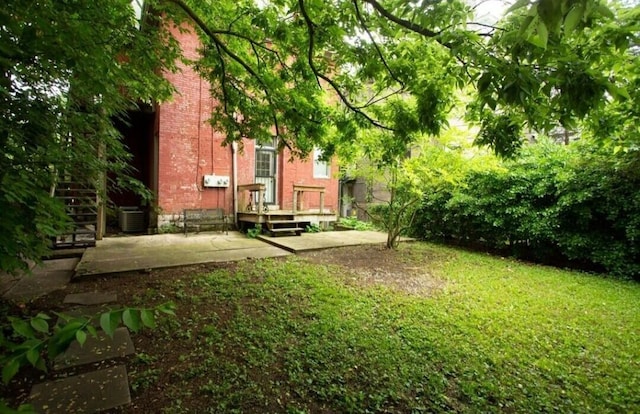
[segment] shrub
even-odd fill
[[[566,147],[544,143],[524,148],[522,157],[514,161],[505,161],[500,169],[470,169],[460,183],[442,183],[433,191],[426,191],[420,207],[413,236],[440,241],[454,240],[458,242],[506,251],[517,257],[552,263],[567,260],[596,269],[628,277],[638,277],[640,273],[640,192],[640,176],[633,167],[583,144]]]

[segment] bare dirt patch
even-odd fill
[[[364,286],[372,286],[379,285],[389,287],[409,294],[423,296],[430,296],[442,289],[444,283],[429,272],[425,262],[429,258],[420,258],[421,264],[405,250],[391,250],[379,245],[365,245],[361,246],[337,248],[303,253],[299,255],[313,263],[328,265],[333,265],[339,267],[344,271],[343,275],[349,283]]]

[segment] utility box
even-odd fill
[[[203,180],[203,186],[211,188],[220,187],[229,187],[230,181],[229,176],[209,175],[204,175]]]
[[[119,225],[122,231],[126,233],[139,233],[145,231],[145,212],[140,210],[136,207],[120,207],[119,216]]]

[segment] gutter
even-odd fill
[[[233,211],[234,224],[237,228],[238,199],[238,192],[237,179],[238,175],[237,166],[237,155],[238,145],[235,141],[231,143],[232,161],[232,177],[233,189],[232,187]]]

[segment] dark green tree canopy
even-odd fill
[[[571,127],[612,98],[628,99],[626,72],[621,65],[633,59],[633,45],[637,44],[638,7],[625,7],[598,0],[524,0],[513,3],[506,18],[492,25],[474,21],[472,5],[464,1],[304,0],[224,3],[174,0],[175,17],[185,16],[201,29],[205,56],[199,64],[202,73],[212,81],[223,105],[215,110],[212,122],[230,131],[230,141],[239,137],[268,138],[274,124],[282,143],[305,153],[314,145],[326,143],[330,125],[338,128],[340,140],[347,142],[355,139],[354,131],[363,127],[380,128],[405,141],[416,132],[437,133],[446,120],[446,115],[454,100],[456,88],[474,85],[478,96],[469,111],[469,119],[482,123],[483,131],[477,142],[491,146],[500,153],[509,155],[519,148],[523,127],[545,131],[559,125]],[[327,105],[329,101],[342,103],[339,107]],[[236,122],[238,112],[242,114],[242,123]],[[393,106],[392,112],[381,108],[387,105]]]

